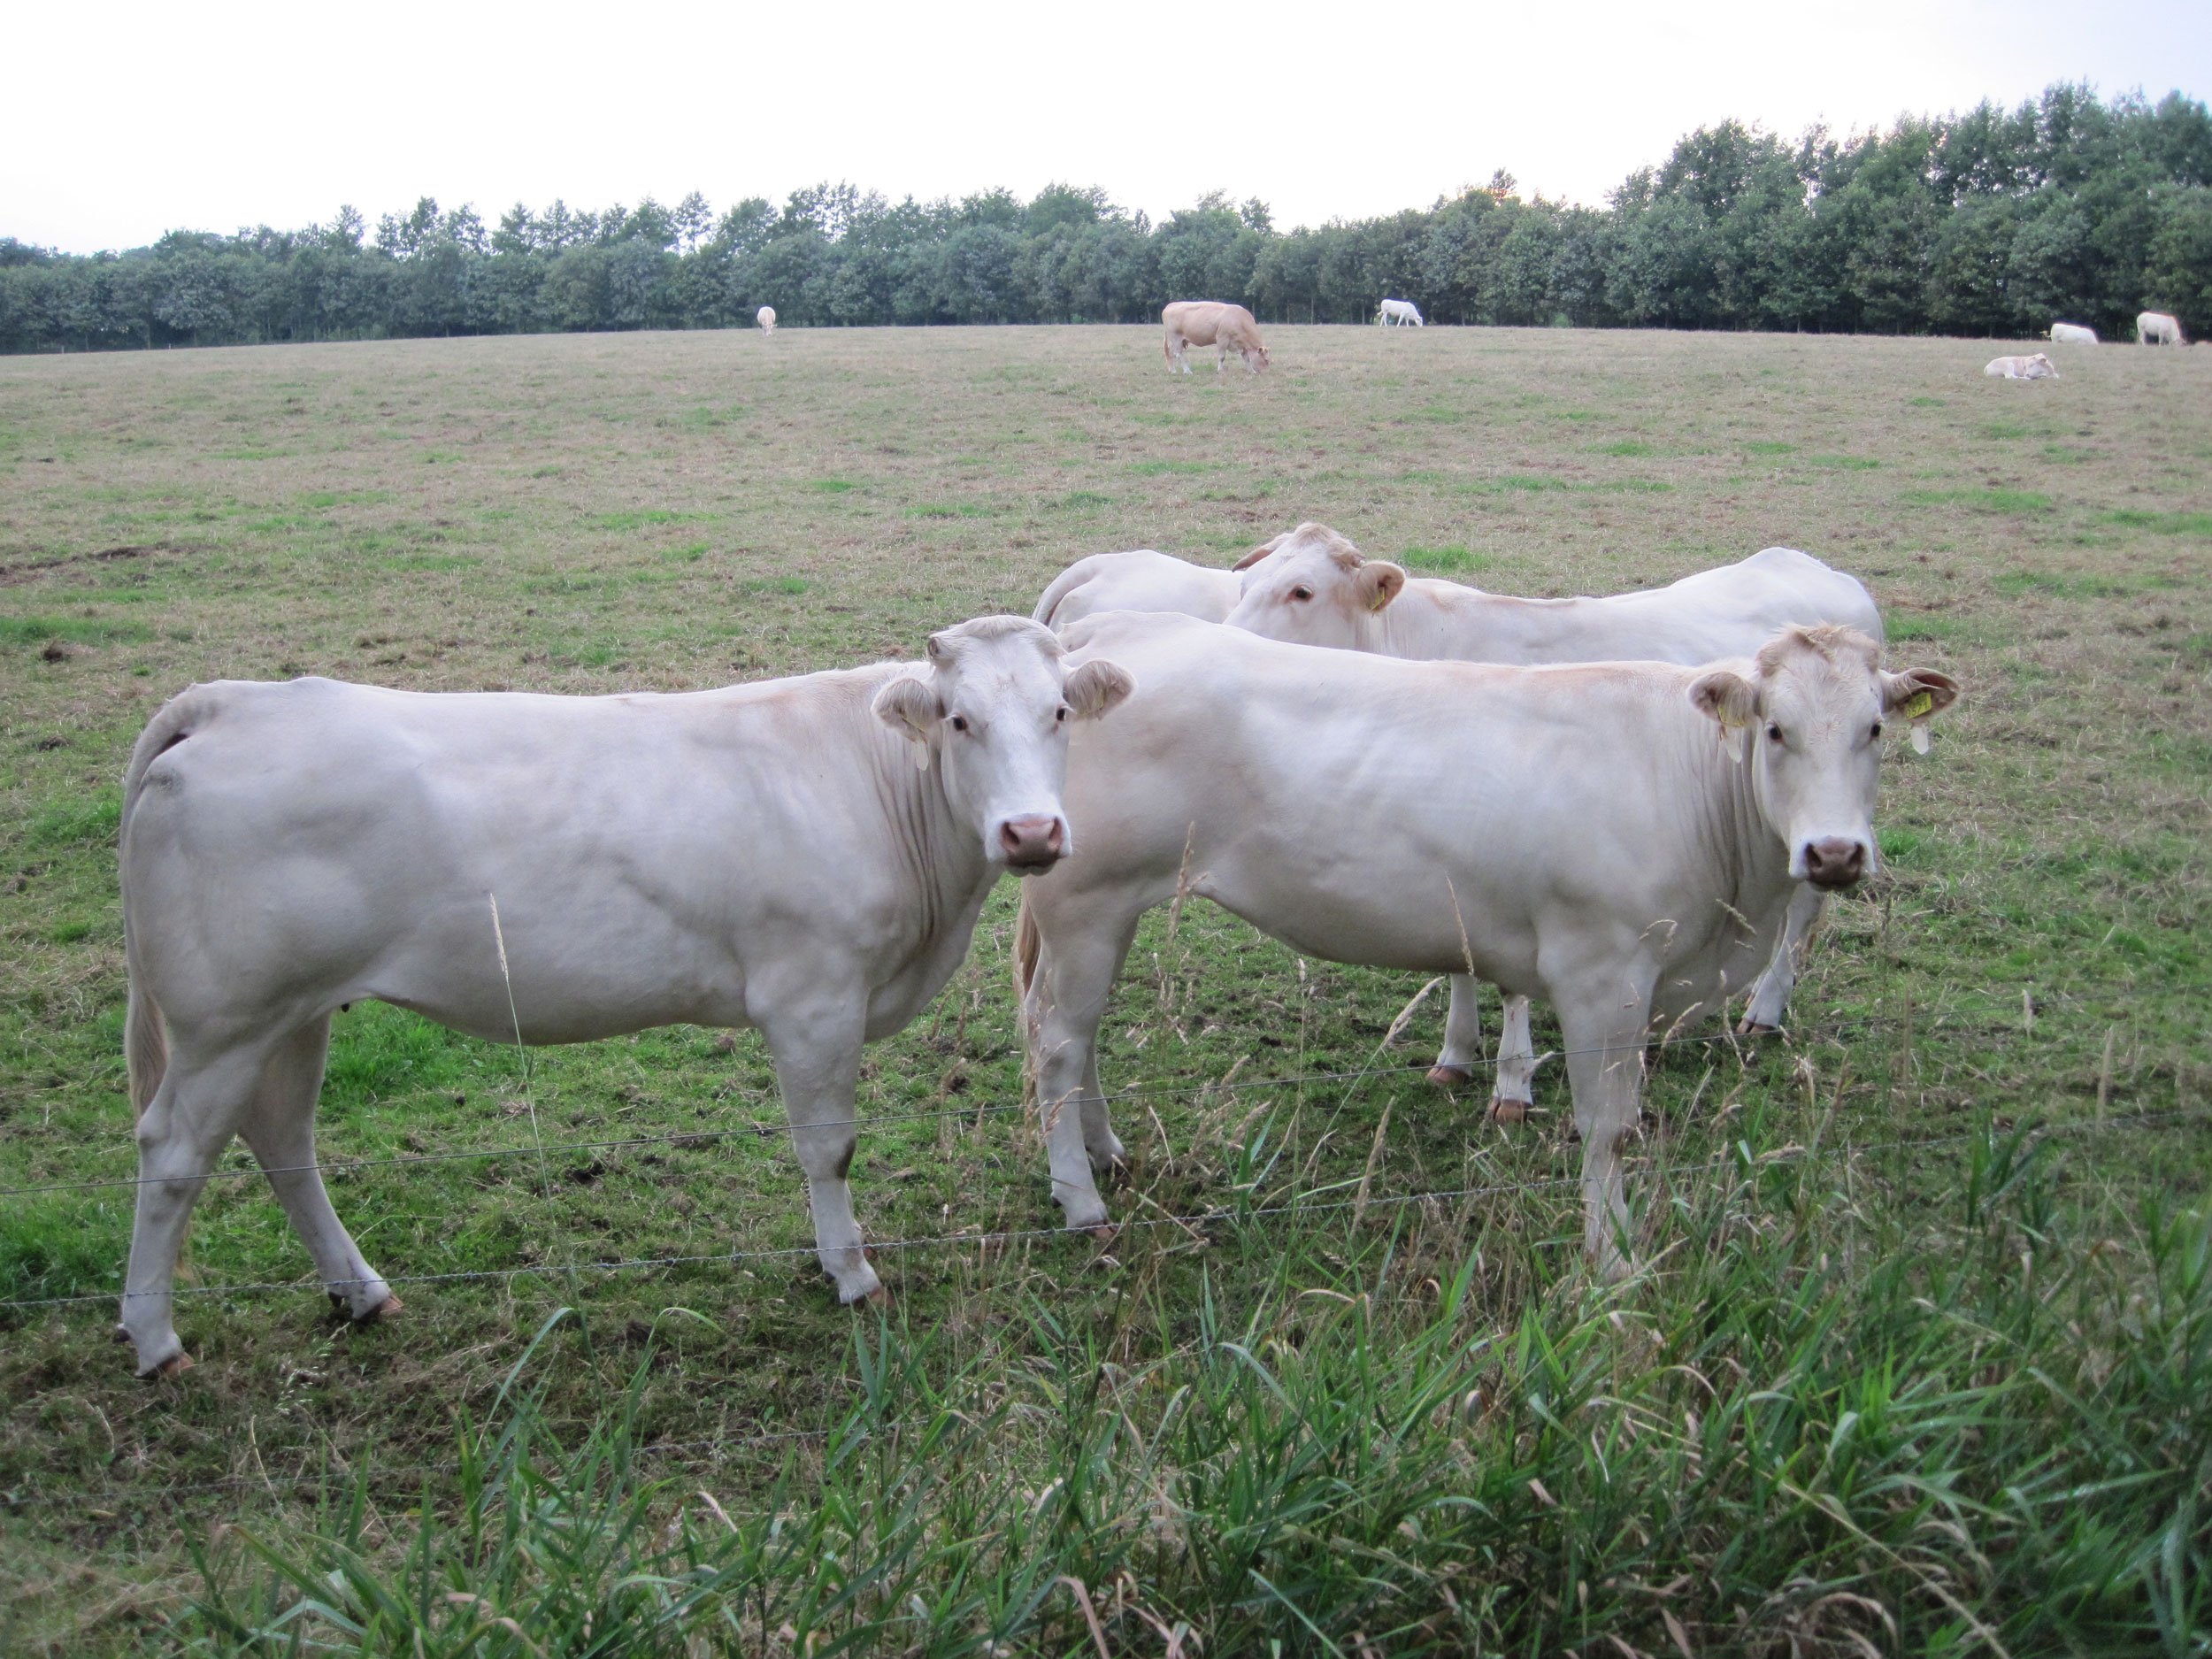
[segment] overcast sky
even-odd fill
[[[1103,186],[1118,203],[1160,215],[1214,188],[1269,202],[1281,227],[1418,206],[1504,167],[1528,190],[1595,203],[1632,168],[1660,160],[1682,133],[1732,116],[1791,136],[1813,121],[1839,131],[1886,126],[1900,114],[2018,101],[2058,79],[2087,80],[2101,93],[2212,95],[2212,3],[2149,0],[2125,7],[2043,0],[1860,0],[1854,5],[1583,4],[1086,8],[1007,4],[766,6],[664,0],[633,10],[564,1],[312,6],[252,0],[65,6],[48,1],[13,12],[0,127],[0,234],[74,251],[142,245],[167,229],[305,225],[351,203],[373,221],[426,194],[494,216],[514,200],[595,207],[701,189],[717,207],[828,179],[925,199],[1004,185],[1026,196],[1051,180]]]

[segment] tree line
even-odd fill
[[[1662,165],[1635,171],[1597,208],[1524,196],[1504,172],[1423,211],[1279,231],[1264,204],[1212,194],[1158,222],[1115,206],[1103,190],[1055,184],[1026,202],[1002,189],[924,204],[829,183],[715,211],[701,196],[593,211],[517,204],[489,225],[470,205],[446,211],[430,197],[370,228],[353,208],[302,230],[173,231],[143,249],[75,257],[0,237],[0,350],[22,351],[503,333],[745,326],[763,303],[795,326],[1146,321],[1171,298],[1235,299],[1264,320],[1364,322],[1385,295],[1415,300],[1432,321],[2029,336],[2063,319],[2125,338],[2139,309],[2172,311],[2193,336],[2212,334],[2212,118],[2200,100],[2101,99],[2088,88],[2061,83],[2019,106],[1901,119],[1890,131],[1838,137],[1818,127],[1791,142],[1732,120],[1688,134]]]

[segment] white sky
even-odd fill
[[[2058,79],[2087,80],[2101,93],[2212,95],[2212,4],[2206,1],[1864,0],[1843,7],[1717,0],[1698,8],[1594,0],[1559,9],[1402,0],[1368,9],[1280,3],[1239,8],[1084,8],[1016,4],[786,5],[663,0],[633,9],[566,0],[395,0],[372,8],[217,0],[196,5],[112,0],[91,9],[45,2],[13,11],[0,115],[0,234],[74,251],[145,244],[165,229],[306,225],[350,202],[373,221],[428,193],[448,207],[472,201],[488,220],[513,200],[594,207],[701,189],[716,206],[839,177],[897,197],[960,195],[1002,183],[1025,196],[1052,180],[1104,186],[1117,202],[1161,215],[1215,188],[1270,202],[1280,227],[1418,206],[1504,166],[1529,190],[1595,203],[1632,168],[1661,160],[1680,134],[1733,115],[1790,136],[1816,119],[1839,131],[1888,125],[1897,115],[2018,101]]]

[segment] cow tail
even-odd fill
[[[1041,625],[1050,627],[1054,611],[1068,594],[1087,579],[1087,572],[1079,574],[1085,561],[1079,560],[1060,572],[1047,588],[1033,611],[1033,619]]]
[[[1018,999],[1025,1007],[1041,952],[1041,936],[1034,917],[1028,882],[1023,882],[1017,916],[1013,955],[1015,982]]]
[[[127,865],[122,892],[128,987],[125,1041],[129,1095],[135,1116],[142,1113],[156,1094],[165,1073],[168,1048],[161,1010],[143,983],[135,961],[131,897]],[[155,758],[184,741],[212,715],[216,706],[213,688],[196,686],[171,699],[154,715],[134,745],[125,774],[121,826],[127,837],[134,808],[143,788],[146,775]]]

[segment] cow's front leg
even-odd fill
[[[1479,981],[1468,975],[1456,974],[1450,976],[1448,1010],[1443,1043],[1438,1060],[1427,1074],[1429,1081],[1445,1088],[1471,1086],[1483,1060]]]
[[[1576,1122],[1583,1141],[1582,1182],[1586,1206],[1586,1248],[1601,1278],[1617,1281],[1632,1271],[1630,1213],[1625,1201],[1624,1167],[1625,1141],[1639,1124],[1644,1050],[1656,968],[1653,964],[1617,961],[1555,981],[1548,975],[1561,1019]]]
[[[1069,1228],[1098,1231],[1108,1226],[1108,1210],[1096,1187],[1094,1167],[1110,1168],[1119,1161],[1123,1149],[1110,1130],[1096,1063],[1097,1034],[1113,985],[1133,933],[1133,918],[1117,928],[1111,921],[1070,918],[1066,926],[1055,927],[1040,956],[1025,1003],[1024,1022],[1048,1155],[1053,1191]]]
[[[1533,1106],[1532,1085],[1536,1062],[1532,1045],[1530,999],[1524,995],[1505,996],[1490,1116],[1499,1122],[1525,1121]]]
[[[1742,1035],[1760,1035],[1781,1029],[1786,1018],[1787,1005],[1805,955],[1824,910],[1827,895],[1808,883],[1801,883],[1792,896],[1782,932],[1768,964],[1756,983],[1739,1029]]]
[[[807,1179],[818,1260],[835,1284],[841,1302],[888,1299],[865,1255],[847,1179],[857,1142],[856,1090],[865,1020],[864,997],[856,997],[781,1009],[760,1020],[774,1061],[797,1156]]]

